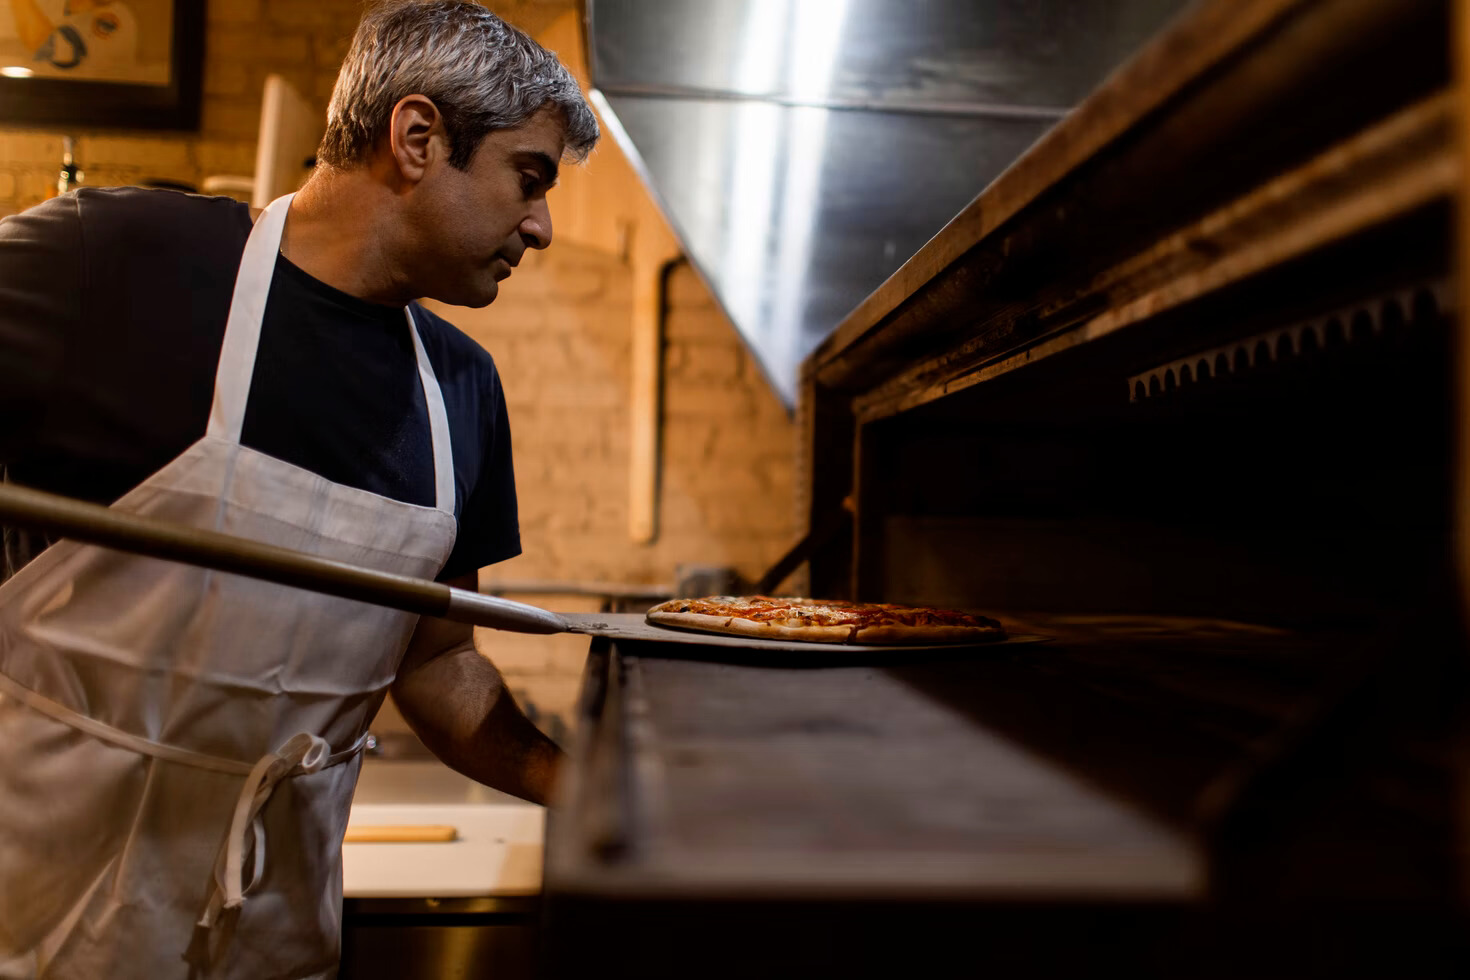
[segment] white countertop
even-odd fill
[[[353,803],[348,827],[379,825],[452,825],[458,834],[454,841],[438,843],[344,843],[343,848],[343,878],[345,898],[467,897],[538,894],[541,890],[544,809],[530,803]]]
[[[349,827],[378,826],[450,825],[456,829],[456,840],[439,843],[344,843],[343,848],[344,897],[352,898],[448,898],[535,895],[541,891],[544,809],[477,783],[433,759],[398,761],[367,759],[362,768],[349,819]]]

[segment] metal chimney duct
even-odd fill
[[[863,298],[892,274],[1008,165],[1185,4],[1184,0],[586,0],[590,72],[601,112],[669,218],[688,253],[787,405],[794,404],[799,363]]]

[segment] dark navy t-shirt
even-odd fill
[[[10,481],[102,503],[113,502],[189,447],[205,431],[237,266],[252,225],[248,207],[232,200],[137,188],[81,189],[0,221],[0,463]],[[242,436],[245,445],[316,472],[329,480],[415,504],[434,504],[434,475],[427,412],[404,311],[358,299],[322,283],[279,256],[267,304]],[[453,449],[459,537],[440,578],[451,578],[520,553],[509,426],[500,381],[489,353],[445,320],[412,303],[416,323],[445,400]]]

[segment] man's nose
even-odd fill
[[[523,220],[520,229],[523,238],[529,248],[544,249],[550,245],[552,238],[552,222],[548,204],[544,198],[534,203],[531,213]]]

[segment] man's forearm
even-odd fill
[[[469,644],[449,650],[401,673],[393,688],[396,704],[414,731],[435,754],[457,771],[495,788],[538,803],[548,802],[562,754],[559,749],[522,714],[496,668]]]

